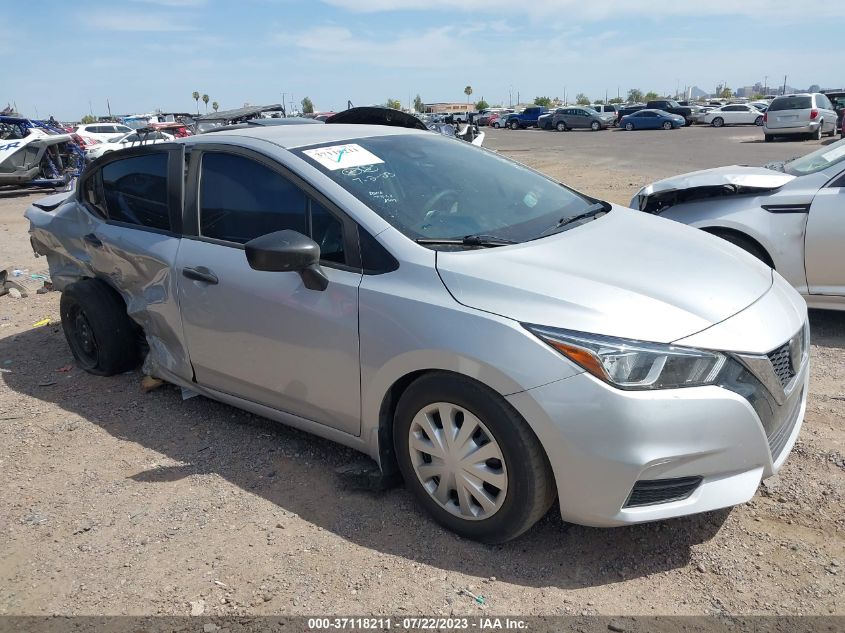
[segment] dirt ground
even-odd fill
[[[108,379],[91,376],[75,367],[58,324],[58,292],[0,299],[0,614],[499,614],[596,614],[619,615],[684,614],[845,614],[845,457],[845,313],[812,313],[812,376],[806,420],[794,452],[779,475],[765,482],[752,501],[732,510],[634,527],[605,530],[564,525],[554,511],[520,539],[502,546],[486,546],[460,539],[434,525],[401,487],[377,494],[348,488],[335,470],[359,458],[354,452],[201,397],[184,400],[172,386],[142,394],[139,371]],[[688,143],[673,143],[648,155],[649,133],[596,133],[490,132],[487,144],[544,170],[589,193],[624,203],[647,181],[691,169],[735,162],[764,162],[810,152],[815,143],[755,144],[756,131],[693,129],[676,132],[697,139],[693,154]],[[30,275],[46,267],[31,254],[22,212],[35,195],[0,195],[0,265],[12,264]],[[460,590],[485,597],[482,606]],[[46,317],[50,325],[33,327]]]

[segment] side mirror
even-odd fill
[[[303,234],[292,230],[283,230],[258,237],[245,243],[245,251],[250,267],[256,270],[272,272],[299,272],[306,289],[324,291],[328,285],[328,279],[319,264],[320,258],[320,248],[318,244]]]

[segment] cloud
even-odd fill
[[[710,0],[704,5],[697,2],[667,2],[663,0],[605,0],[601,2],[586,2],[582,0],[533,0],[530,11],[535,18],[552,15],[568,19],[601,20],[623,15],[657,19],[680,16],[700,17],[704,10],[708,16],[749,16],[768,21],[791,21],[798,17],[813,18],[826,12],[829,4],[822,0],[806,0],[800,3],[793,0]],[[494,14],[498,12],[504,15],[513,10],[515,6],[512,0],[463,0],[459,3],[452,0],[321,0],[326,4],[353,12],[366,13],[409,11],[437,11]]]
[[[346,66],[352,67],[356,64],[399,68],[430,67],[440,64],[456,64],[478,54],[457,36],[456,28],[450,26],[434,28],[420,33],[401,34],[392,38],[381,37],[374,39],[357,36],[346,27],[334,26],[313,27],[297,34],[284,33],[274,36],[275,43],[293,47],[310,58],[325,62],[341,62]]]
[[[86,16],[83,21],[88,28],[96,30],[132,32],[178,32],[195,30],[194,26],[183,16],[161,13],[137,12],[122,11],[118,13],[97,12]]]
[[[135,2],[140,2],[150,4],[154,4],[167,7],[184,8],[191,8],[203,6],[206,4],[206,0],[132,0]]]

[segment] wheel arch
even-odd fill
[[[769,267],[776,269],[774,261],[769,250],[758,240],[746,232],[733,228],[722,226],[703,226],[698,228],[708,233],[717,237],[723,238],[727,236],[733,237],[747,242],[759,250],[760,254],[765,257],[764,261]]]

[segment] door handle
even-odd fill
[[[89,233],[84,236],[83,239],[86,243],[97,248],[102,247],[103,243],[95,234]]]
[[[187,267],[182,269],[183,276],[189,279],[210,284],[217,284],[219,280],[215,274],[205,267],[200,266],[195,268]]]

